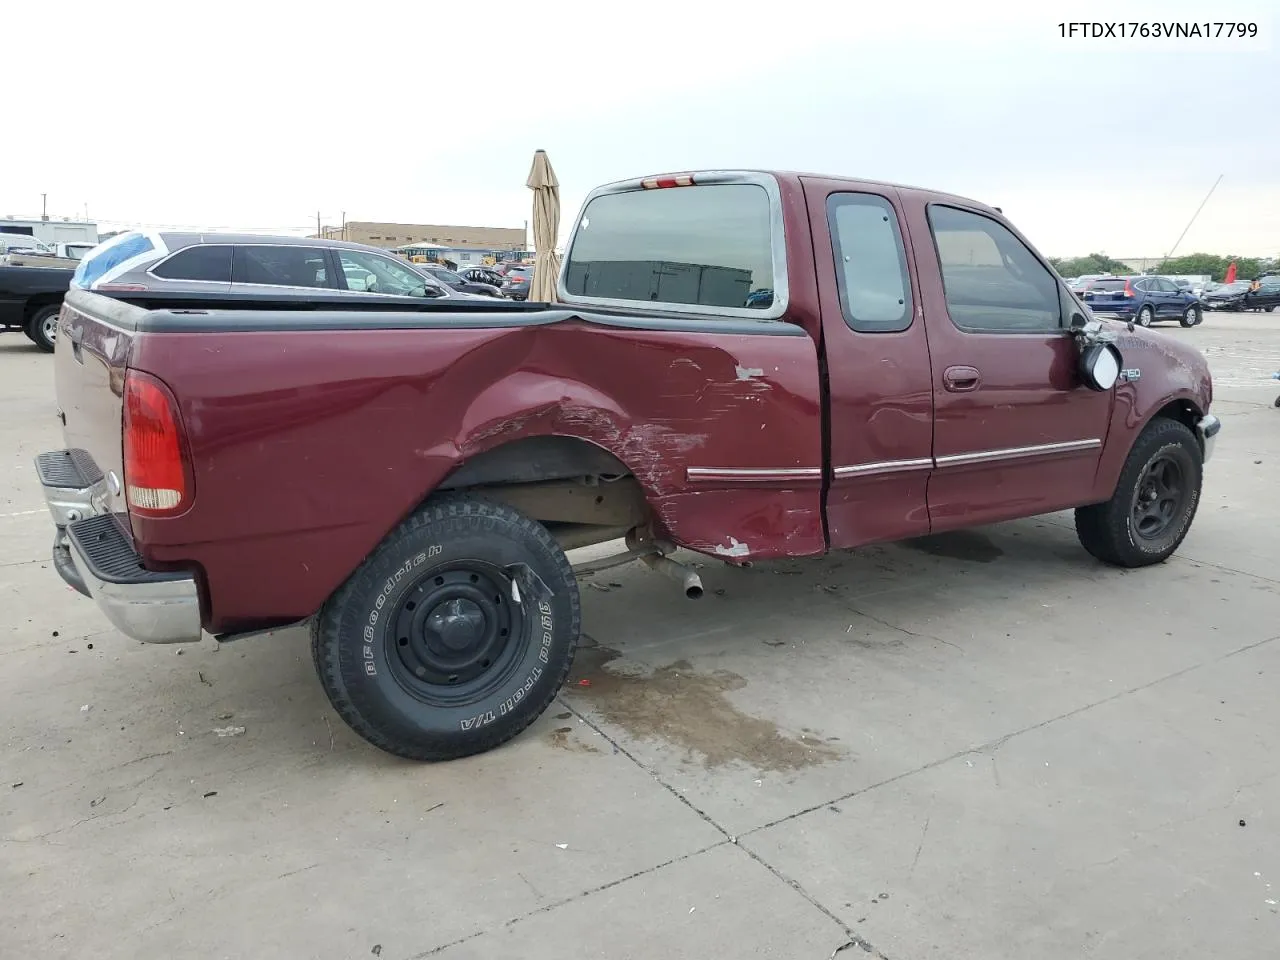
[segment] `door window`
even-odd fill
[[[885,198],[871,194],[844,193],[830,195],[827,205],[828,224],[837,270],[837,278],[844,318],[851,329],[861,332],[897,332],[909,328],[912,317],[909,278],[905,254],[894,208]]]
[[[262,285],[316,288],[332,287],[325,250],[320,248],[282,245],[247,245],[235,247],[233,280],[236,285]]]
[[[232,248],[228,246],[193,246],[182,250],[155,266],[151,272],[156,276],[164,279],[208,282],[230,284],[232,277]]]
[[[1052,272],[1013,233],[993,218],[953,207],[935,204],[929,206],[929,219],[942,271],[947,305],[952,322],[960,329],[972,332],[1009,333],[1051,331],[1061,329],[1062,314],[1057,282]]]
[[[420,296],[428,295],[428,287],[436,287],[419,273],[388,258],[355,250],[339,250],[338,255],[348,289],[385,295]]]
[[[1178,286],[1173,282],[1164,278],[1157,278],[1155,281],[1158,290],[1163,293],[1175,293],[1179,292]]]

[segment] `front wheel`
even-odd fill
[[[1193,305],[1188,307],[1181,318],[1181,325],[1186,328],[1197,326],[1202,322],[1203,316],[1200,307]]]
[[[429,501],[388,536],[361,567],[325,604],[313,629],[313,655],[324,690],[340,715],[363,739],[392,754],[421,762],[447,760],[487,751],[516,736],[546,709],[563,683],[572,664],[580,627],[580,600],[575,576],[562,550],[545,527],[504,504],[454,494]]]
[[[1143,306],[1139,312],[1137,318],[1137,322],[1140,326],[1149,327],[1154,319],[1154,310],[1149,306]]]
[[[1090,554],[1105,563],[1125,567],[1140,567],[1162,562],[1173,554],[1187,534],[1197,509],[1202,485],[1203,455],[1198,441],[1186,424],[1160,417],[1147,426],[1130,451],[1112,498],[1104,503],[1078,508],[1075,512],[1075,523],[1079,541]]]
[[[58,303],[39,308],[33,314],[28,323],[26,331],[28,336],[41,351],[49,353],[54,352],[57,330],[57,321],[62,307]]]

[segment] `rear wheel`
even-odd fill
[[[1182,326],[1188,328],[1199,325],[1203,321],[1203,316],[1199,305],[1190,305],[1182,316],[1180,321]]]
[[[545,527],[507,506],[466,495],[430,500],[383,541],[361,568],[326,602],[313,629],[313,654],[321,682],[332,704],[357,734],[387,752],[413,760],[446,760],[486,751],[514,737],[538,717],[555,697],[571,666],[580,628],[580,605],[576,579],[564,553]]]
[[[1137,323],[1144,327],[1149,327],[1154,319],[1154,309],[1148,305],[1141,308],[1137,316]]]
[[[39,349],[45,352],[53,352],[55,346],[58,316],[61,310],[61,304],[52,304],[37,309],[30,318],[26,330],[28,336],[36,345]]]
[[[1175,552],[1188,531],[1199,504],[1202,480],[1203,454],[1193,433],[1184,423],[1160,417],[1147,426],[1130,451],[1112,498],[1104,503],[1078,508],[1074,516],[1079,541],[1091,555],[1106,563],[1124,567],[1139,567],[1162,562]]]

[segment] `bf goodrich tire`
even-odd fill
[[[1080,542],[1091,555],[1105,563],[1125,567],[1140,567],[1162,562],[1174,553],[1186,535],[1196,514],[1201,492],[1204,459],[1197,439],[1185,424],[1171,419],[1157,418],[1139,436],[1126,460],[1111,500],[1075,510],[1075,525]]]
[[[27,326],[27,335],[42,352],[53,352],[55,347],[56,329],[56,322],[61,309],[61,304],[54,304],[38,308],[30,319]]]
[[[320,680],[333,706],[353,730],[375,746],[400,757],[428,762],[453,759],[490,750],[520,733],[547,708],[571,668],[580,628],[580,601],[576,579],[567,558],[546,528],[506,505],[460,494],[432,499],[394,530],[346,583],[327,601],[313,628],[313,653]]]

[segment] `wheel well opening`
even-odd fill
[[[24,312],[24,318],[29,320],[39,311],[46,307],[60,304],[62,298],[62,294],[39,294],[32,297],[28,300]]]
[[[643,488],[623,463],[603,448],[577,437],[528,437],[493,448],[466,461],[444,480],[437,491],[469,492],[502,502],[547,526],[566,550],[621,538],[634,528],[647,525],[651,513]]]
[[[1184,424],[1194,433],[1202,415],[1189,400],[1176,400],[1167,404],[1157,412],[1156,416],[1175,420]]]

